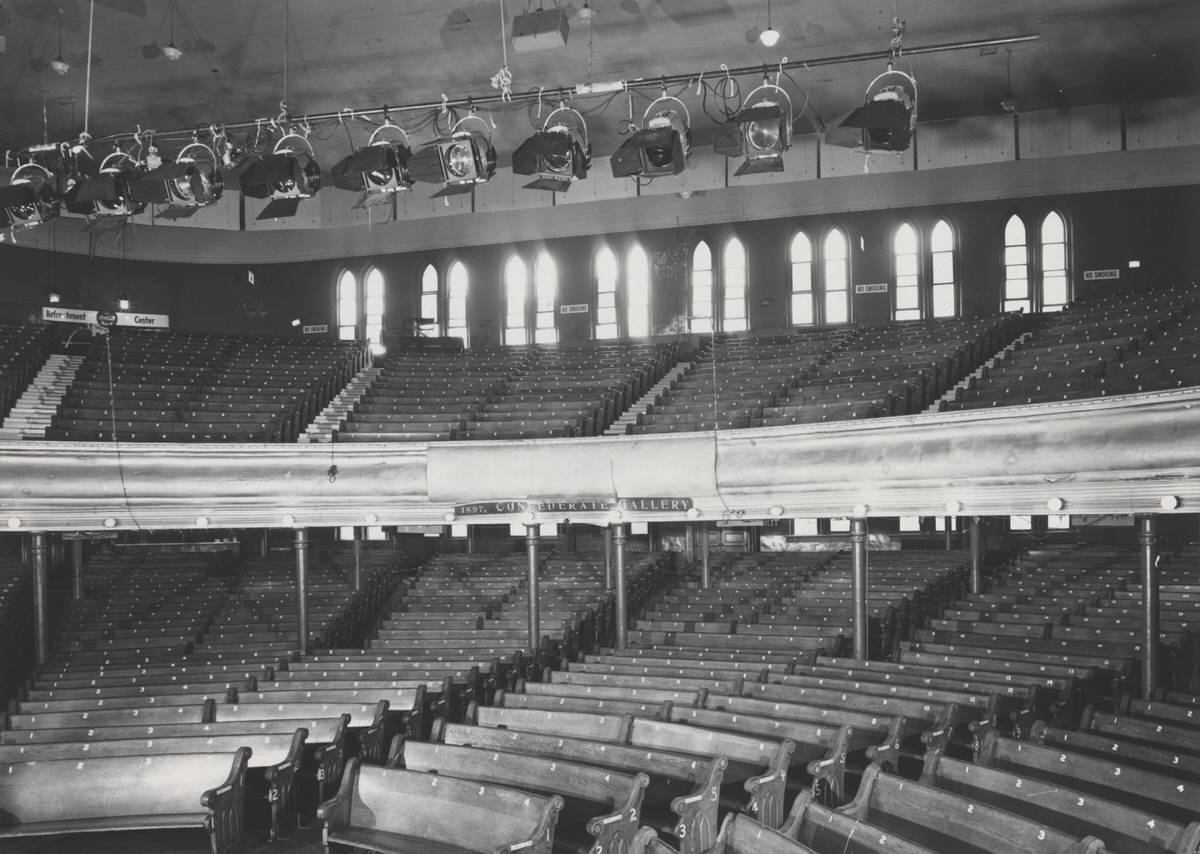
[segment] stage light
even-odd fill
[[[742,156],[746,159],[735,172],[735,176],[783,170],[783,153],[790,148],[793,117],[792,103],[789,95],[777,85],[765,82],[747,96],[742,106],[718,132],[714,145],[718,152],[728,157]]]
[[[586,123],[582,115],[573,108],[562,106],[550,113],[541,130],[522,143],[513,153],[513,172],[522,175],[538,175],[537,179],[523,188],[564,192],[569,189],[572,182],[586,178],[591,162],[591,149]]]
[[[132,182],[141,177],[143,173],[140,165],[128,154],[118,148],[110,154],[101,162],[98,174],[81,178],[72,190],[65,198],[68,210],[73,212],[98,216],[127,216],[139,213],[145,208],[145,203],[136,201],[133,197],[130,189]]]
[[[691,150],[690,114],[685,104],[677,98],[665,94],[649,105],[643,116],[643,126],[621,145],[610,159],[613,177],[653,177],[677,174],[683,171]]]
[[[471,114],[456,122],[448,137],[437,140],[413,156],[409,163],[412,178],[417,181],[444,184],[443,188],[434,197],[467,192],[476,184],[485,183],[494,175],[497,161],[496,151],[491,142],[489,125],[481,117]],[[467,129],[464,125],[472,120],[482,126],[483,131]]]
[[[321,170],[315,159],[315,154],[306,137],[296,133],[288,133],[275,144],[271,154],[250,165],[241,176],[240,183],[243,194],[251,197],[272,200],[260,214],[259,219],[290,217],[295,214],[300,201],[314,197],[321,187]]]
[[[31,162],[21,165],[13,172],[8,186],[0,188],[0,206],[10,228],[28,228],[37,226],[58,216],[61,202],[55,191],[56,180],[49,170],[39,164]]]
[[[162,49],[163,56],[169,61],[176,62],[180,60],[183,55],[183,51],[176,46],[173,41]]]
[[[163,204],[173,207],[193,210],[215,203],[223,196],[224,182],[223,177],[217,166],[217,154],[208,146],[199,142],[193,142],[181,150],[174,163],[161,163],[132,182],[130,188],[135,200],[148,203]]]
[[[343,189],[378,194],[387,194],[411,189],[414,182],[407,168],[412,155],[407,134],[404,130],[387,119],[385,113],[385,122],[373,132],[367,144],[334,165],[331,170],[334,186]],[[403,140],[385,138],[384,133],[403,134]]]
[[[911,75],[894,69],[889,62],[888,68],[868,85],[863,106],[854,110],[839,122],[837,126],[861,130],[859,142],[863,151],[869,152],[874,150],[901,152],[909,148],[916,125],[918,98],[916,81]]]

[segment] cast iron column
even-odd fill
[[[296,560],[297,630],[298,638],[297,648],[302,656],[308,653],[308,646],[307,578],[309,542],[307,528],[296,528],[294,536],[294,548]]]
[[[867,566],[867,529],[866,518],[856,517],[851,520],[851,536],[853,559],[852,579],[853,619],[853,658],[858,661],[866,661],[868,657],[868,589]]]
[[[623,650],[627,647],[628,635],[628,611],[625,565],[625,542],[626,538],[625,525],[619,524],[615,526],[613,535],[615,558],[616,610],[616,646],[617,650]]]
[[[528,563],[528,579],[527,583],[528,603],[528,617],[529,655],[536,660],[540,649],[539,581],[538,572],[538,551],[539,529],[537,524],[527,524],[526,529],[526,544]]]
[[[1140,539],[1142,555],[1143,617],[1144,630],[1143,645],[1142,692],[1144,700],[1153,700],[1158,686],[1159,642],[1159,575],[1157,545],[1157,517],[1152,515],[1140,516]]]
[[[31,538],[31,555],[33,567],[33,586],[35,637],[35,662],[40,667],[47,663],[49,656],[47,600],[48,570],[46,533],[42,532],[34,532]]]

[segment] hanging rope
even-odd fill
[[[508,102],[512,101],[512,86],[513,78],[508,65],[507,55],[506,20],[504,8],[504,0],[499,0],[500,10],[500,29],[502,52],[502,65],[495,75],[490,79],[491,87],[500,90],[502,101]]]
[[[89,137],[90,99],[90,87],[93,56],[94,16],[95,0],[90,0],[87,56],[85,88],[85,99],[83,137]],[[61,40],[61,12],[60,14],[59,24]]]
[[[281,107],[286,112],[285,104],[286,104],[288,92],[288,43],[289,21],[289,0],[283,0],[284,4],[283,45],[283,97],[281,103]]]

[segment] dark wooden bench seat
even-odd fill
[[[335,702],[263,702],[228,704],[216,707],[214,721],[219,722],[245,722],[339,717],[344,714],[350,714],[349,726],[352,734],[357,739],[359,755],[366,761],[376,764],[382,763],[390,738],[401,731],[420,738],[422,731],[422,708],[418,705],[392,710],[386,699],[371,703]]]
[[[0,732],[0,743],[18,743],[26,734],[30,734],[60,730],[83,729],[97,727],[124,727],[155,726],[164,724],[209,721],[213,719],[215,704],[211,699],[207,700],[197,698],[194,702],[172,706],[154,706],[142,705],[130,708],[104,708],[81,711],[71,711],[8,715],[8,729]]]
[[[614,692],[618,695],[615,699],[602,696],[576,696],[548,694],[511,693],[500,689],[493,698],[492,705],[498,708],[512,708],[580,712],[603,715],[633,715],[663,719],[668,701],[658,701],[642,699],[629,699],[622,696],[620,691]]]
[[[779,831],[767,827],[744,814],[730,814],[724,819],[716,842],[707,854],[817,854],[816,850],[798,842]],[[638,854],[677,854],[676,850],[658,838],[651,828],[643,828],[643,838],[639,839],[632,850]]]
[[[1196,807],[1196,793],[1200,792],[1200,784],[1114,761],[1109,757],[1100,758],[1031,742],[1008,739],[997,733],[980,740],[977,763],[1035,780],[1044,781],[1117,802],[1181,824],[1195,823],[1200,817],[1200,808]],[[1193,833],[1193,841],[1200,841],[1200,835]]]
[[[631,774],[646,773],[651,781],[643,800],[643,822],[676,837],[683,854],[704,854],[715,840],[719,828],[718,797],[727,761],[724,757],[681,756],[674,753],[628,747],[616,744],[602,732],[598,739],[585,732],[575,732],[568,736],[513,729],[442,722],[435,725],[434,737],[440,742],[505,752],[540,756],[595,765]],[[624,724],[618,716],[608,731],[616,734]]]
[[[723,756],[728,764],[725,773],[727,789],[732,784],[742,784],[749,798],[744,807],[757,815],[766,825],[777,826],[783,819],[787,775],[795,744],[786,739],[764,739],[695,726],[689,726],[641,718],[621,718],[614,720],[607,716],[515,709],[475,708],[468,715],[468,721],[487,726],[501,726],[546,734],[573,735],[579,734],[637,748],[711,757]]]
[[[1173,749],[1172,745],[1154,746],[1134,740],[1128,740],[1099,733],[1083,732],[1047,726],[1042,722],[1036,722],[1031,731],[1030,740],[1034,743],[1118,762],[1190,781],[1194,784],[1200,783],[1200,754]]]
[[[1103,854],[1105,848],[1101,840],[1088,836],[1082,838],[1063,833],[1033,820],[940,790],[881,772],[876,765],[866,771],[855,799],[839,810],[847,816],[873,825],[886,832],[931,849],[959,854]]]
[[[327,850],[332,843],[392,854],[495,854],[520,851],[526,854],[552,854],[555,828],[563,802],[562,797],[539,797],[519,790],[440,775],[365,765],[353,758],[347,763],[337,795],[319,806],[317,816],[324,824],[323,837]]]
[[[645,773],[627,774],[596,766],[527,754],[509,753],[464,746],[411,741],[404,743],[398,738],[389,752],[388,766],[438,774],[519,789],[545,796],[559,795],[565,801],[555,831],[554,850],[566,854],[623,854],[629,851],[640,825],[641,804],[650,779]]]
[[[163,756],[178,754],[233,753],[243,746],[251,751],[247,768],[252,771],[261,771],[264,784],[258,794],[271,806],[271,839],[279,838],[281,829],[295,828],[297,818],[295,781],[302,762],[308,730],[303,727],[288,732],[217,735],[178,736],[163,738],[138,738],[84,742],[69,742],[29,745],[0,746],[0,764],[54,760],[87,760],[104,757]],[[248,781],[246,794],[254,794],[252,782]],[[329,733],[317,734],[329,738]]]
[[[787,838],[797,840],[820,854],[935,854],[956,849],[933,849],[914,843],[888,830],[883,829],[859,817],[852,817],[839,810],[820,803],[811,791],[800,792],[794,801],[786,821],[779,833]]]
[[[747,697],[777,702],[816,705],[831,708],[847,709],[885,717],[903,717],[907,725],[904,746],[911,755],[923,754],[926,746],[955,742],[960,745],[969,745],[974,737],[970,731],[970,724],[988,725],[975,708],[961,706],[956,702],[935,702],[830,689],[755,683],[749,683],[744,686],[742,694]]]
[[[212,854],[244,854],[242,813],[246,770],[251,750],[241,747],[233,752],[29,761],[0,765],[0,838],[10,839],[22,837],[141,829],[196,828],[205,830]]]
[[[1079,757],[1034,744],[1019,742],[994,734],[981,741],[977,764],[951,759],[933,750],[927,755],[921,782],[1031,818],[1072,836],[1097,836],[1116,854],[1149,854],[1153,852],[1194,852],[1200,843],[1200,822],[1170,820],[1150,792],[1171,788],[1167,779],[1148,792],[1140,787],[1151,775],[1088,757]],[[1119,785],[1111,782],[1115,777],[1125,777]],[[1192,820],[1199,812],[1191,810]]]

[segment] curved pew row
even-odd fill
[[[213,854],[244,854],[243,821],[244,786],[251,749],[240,747],[236,751],[92,758],[35,760],[0,765],[0,839],[121,830],[192,828],[204,831]]]

